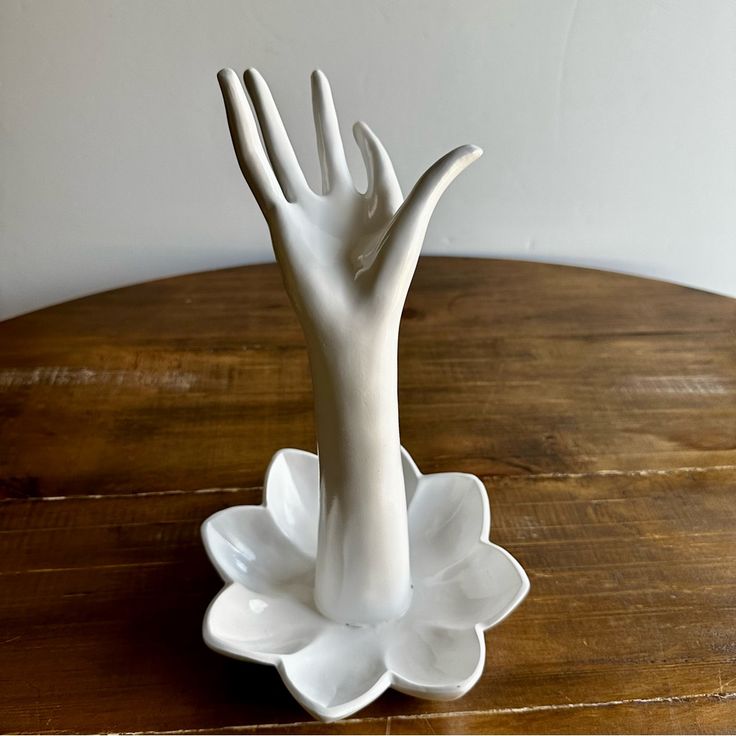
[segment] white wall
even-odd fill
[[[9,316],[86,293],[171,274],[271,259],[266,229],[237,168],[229,140],[215,73],[223,66],[260,68],[271,84],[308,175],[317,173],[307,79],[310,69],[321,67],[330,75],[355,171],[362,171],[349,129],[354,119],[363,118],[384,138],[405,188],[435,158],[460,142],[480,144],[487,152],[446,194],[431,225],[425,252],[492,255],[590,265],[670,279],[736,295],[736,8],[732,0],[310,0],[200,0],[0,0],[0,316]]]

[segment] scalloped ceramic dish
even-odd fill
[[[505,550],[489,542],[490,512],[486,491],[478,477],[461,473],[421,474],[406,450],[401,449],[408,507],[413,595],[410,607],[401,619],[366,628],[335,623],[319,613],[312,602],[319,509],[318,458],[312,453],[290,449],[278,451],[267,468],[264,505],[226,508],[203,522],[202,533],[208,555],[226,584],[210,605],[204,618],[203,637],[209,648],[232,657],[276,666],[287,688],[306,710],[321,720],[336,720],[350,715],[372,702],[389,687],[417,697],[450,701],[463,695],[479,680],[485,660],[484,630],[498,623],[520,603],[530,588],[528,578],[519,563]]]

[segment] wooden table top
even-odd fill
[[[461,700],[445,703],[413,699],[391,691],[353,717],[333,725],[317,724],[291,698],[273,668],[231,660],[207,650],[200,638],[201,616],[221,584],[204,554],[198,533],[200,521],[223,506],[260,502],[262,477],[271,455],[282,446],[315,449],[311,392],[303,339],[273,264],[175,278],[99,294],[0,323],[0,730],[7,732],[187,731],[342,733],[728,732],[736,726],[736,301],[678,286],[592,270],[508,261],[422,258],[405,310],[400,345],[401,438],[424,472],[465,471],[479,475],[488,489],[493,516],[491,537],[523,563],[533,585],[526,601],[509,619],[487,633],[487,667],[478,685]]]

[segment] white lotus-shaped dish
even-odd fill
[[[202,533],[208,555],[226,584],[210,605],[204,618],[203,637],[209,647],[228,656],[276,666],[289,691],[308,712],[325,721],[343,719],[369,704],[390,686],[404,693],[429,699],[450,700],[464,695],[480,678],[485,660],[484,630],[498,623],[520,603],[530,588],[528,578],[519,563],[505,550],[489,542],[490,512],[485,488],[477,477],[461,473],[421,474],[406,450],[401,448],[408,509],[413,595],[409,610],[400,619],[371,627],[348,626],[325,618],[313,605],[313,592],[319,509],[318,458],[312,453],[287,448],[276,453],[267,469],[263,505],[226,508],[203,522]]]

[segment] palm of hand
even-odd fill
[[[300,277],[309,279],[314,274],[316,288],[345,289],[346,293],[359,297],[365,284],[365,274],[369,271],[387,233],[397,208],[384,202],[372,204],[364,195],[351,188],[332,192],[325,196],[309,194],[277,214],[277,226],[272,228],[272,236],[280,259],[287,260],[291,267],[297,269]],[[398,192],[398,205],[403,200]]]
[[[304,178],[267,85],[257,71],[250,69],[245,74],[246,88],[257,117],[253,113],[235,72],[223,69],[218,76],[223,93],[233,142],[241,169],[270,227],[274,249],[290,294],[305,329],[329,334],[337,330],[349,335],[363,316],[381,323],[383,316],[398,322],[430,217],[443,191],[460,172],[483,152],[475,146],[463,146],[452,151],[427,169],[404,201],[389,155],[374,133],[362,122],[352,128],[367,168],[368,186],[364,194],[356,189],[349,173],[329,84],[321,72],[312,73],[313,106],[322,176],[322,194],[312,191]]]

